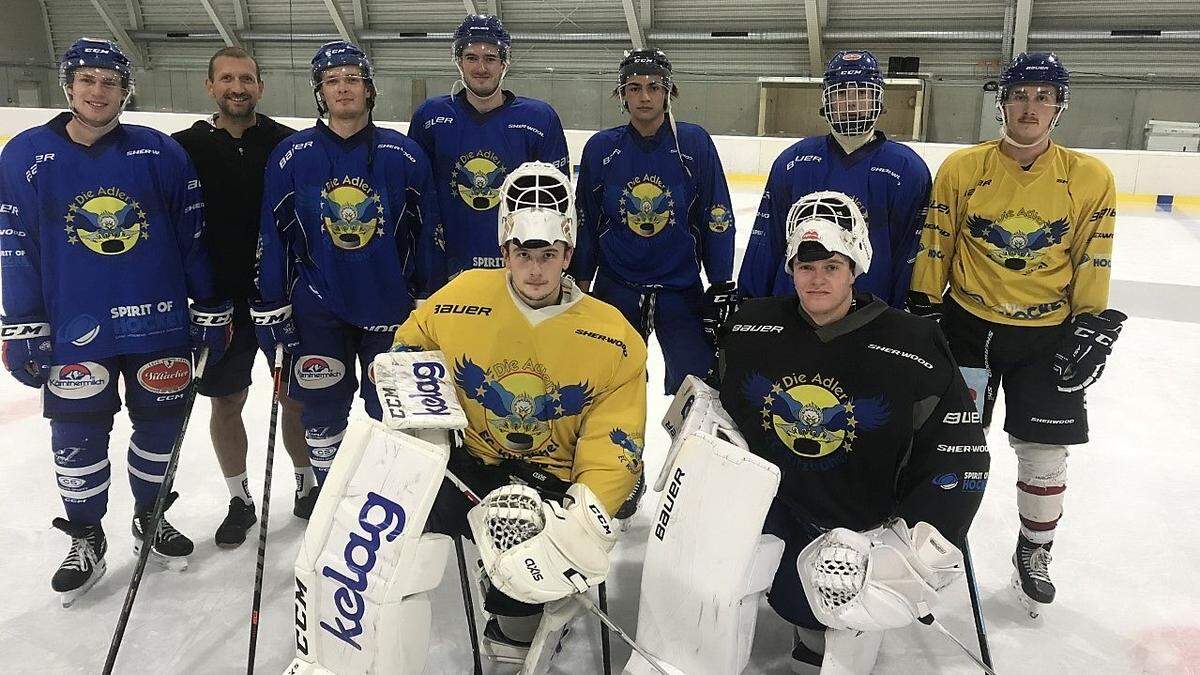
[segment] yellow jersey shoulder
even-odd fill
[[[577,304],[573,311],[586,318],[587,330],[608,338],[619,340],[625,348],[624,358],[646,359],[647,348],[641,336],[632,326],[618,309],[611,305],[590,295],[585,294]],[[575,332],[586,329],[581,327]]]

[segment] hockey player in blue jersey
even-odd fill
[[[261,347],[272,355],[279,344],[292,355],[288,395],[303,405],[301,417],[318,486],[323,483],[344,434],[355,392],[360,390],[354,367],[360,364],[361,392],[368,414],[378,420],[380,412],[370,368],[374,356],[389,349],[392,335],[409,314],[416,300],[442,284],[436,200],[428,160],[416,142],[399,132],[375,126],[370,117],[377,94],[370,62],[360,48],[342,40],[323,44],[312,60],[312,79],[319,117],[328,114],[328,123],[319,119],[314,127],[289,136],[274,149],[266,169],[256,284],[259,296],[251,311]]]
[[[598,132],[585,144],[577,187],[580,228],[571,272],[584,288],[590,287],[596,297],[616,306],[646,339],[656,330],[666,365],[665,392],[673,394],[687,374],[704,377],[713,363],[714,352],[701,324],[707,302],[700,278],[702,264],[712,291],[732,288],[734,225],[728,188],[719,156],[709,134],[701,126],[676,121],[670,110],[670,98],[678,96],[669,60],[660,49],[641,49],[628,52],[620,66],[619,84],[614,91],[630,115],[630,123]],[[709,294],[710,298],[728,297],[729,293]]]
[[[524,162],[535,161],[549,162],[569,176],[570,166],[563,126],[553,107],[542,101],[518,96],[501,87],[510,62],[511,39],[500,20],[495,16],[469,15],[455,31],[452,53],[464,89],[459,93],[430,98],[414,110],[408,133],[425,151],[433,167],[439,207],[444,224],[448,272],[452,275],[469,268],[503,268],[495,227],[501,186],[508,173]]]
[[[870,271],[855,280],[855,290],[873,294],[894,307],[903,309],[931,185],[930,172],[922,159],[909,147],[888,139],[874,127],[883,108],[883,77],[875,57],[866,50],[838,51],[829,62],[824,76],[821,112],[830,126],[829,135],[804,138],[781,153],[772,166],[738,277],[738,287],[745,296],[756,297],[793,294],[793,281],[781,261],[786,241],[784,222],[792,204],[808,193],[831,190],[854,196],[867,219],[875,259]]]
[[[93,586],[105,571],[106,537],[100,521],[106,515],[111,474],[108,445],[114,418],[122,403],[117,383],[122,378],[133,431],[128,450],[129,479],[136,506],[132,526],[136,549],[141,547],[173,446],[183,427],[185,394],[192,380],[192,358],[207,348],[207,362],[218,361],[229,340],[230,305],[216,298],[201,235],[204,227],[202,192],[189,158],[175,141],[153,129],[119,123],[119,117],[135,88],[128,59],[112,42],[83,38],[70,45],[60,65],[60,79],[70,110],[11,139],[0,156],[0,270],[3,280],[3,364],[22,384],[42,389],[44,415],[49,418],[57,481],[67,518],[54,518],[53,526],[73,537],[70,552],[51,580],[65,607]],[[152,560],[182,570],[194,545],[164,518],[152,539]]]

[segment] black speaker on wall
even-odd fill
[[[920,57],[889,57],[888,64],[888,76],[893,77],[901,75],[918,73],[920,69]]]

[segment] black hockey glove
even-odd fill
[[[928,318],[940,323],[944,313],[941,302],[933,303],[925,293],[917,291],[910,291],[907,296],[906,307],[907,311],[914,315]]]
[[[1059,378],[1058,391],[1073,392],[1085,389],[1099,379],[1104,369],[1106,361],[1127,317],[1124,313],[1113,309],[1106,309],[1098,315],[1084,313],[1073,317],[1071,325],[1071,333],[1065,337],[1055,355],[1053,369]]]
[[[702,312],[702,326],[707,339],[714,348],[717,346],[720,329],[732,316],[737,310],[740,304],[741,296],[735,281],[730,280],[711,285],[705,292],[704,305]]]

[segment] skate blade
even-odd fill
[[[188,570],[188,560],[186,556],[166,556],[152,549],[151,549],[147,561],[169,571],[180,572]],[[134,555],[140,555],[140,543],[134,543]]]
[[[1030,619],[1038,619],[1042,609],[1045,605],[1031,598],[1025,594],[1021,586],[1019,575],[1020,574],[1014,571],[1010,586],[1017,600],[1026,611]]]
[[[106,565],[104,561],[100,559],[96,564],[94,573],[86,583],[77,589],[70,591],[60,593],[61,604],[64,609],[69,608],[92,588],[106,572]]]

